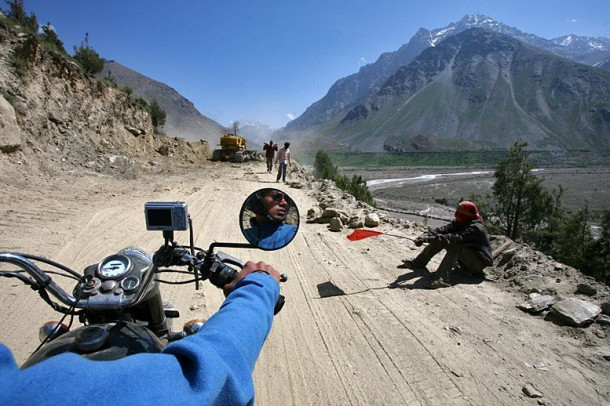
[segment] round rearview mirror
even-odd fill
[[[250,244],[264,250],[274,250],[282,248],[289,244],[296,235],[299,225],[299,213],[296,204],[285,192],[274,188],[266,188],[255,191],[244,201],[240,213],[240,227],[243,234]]]

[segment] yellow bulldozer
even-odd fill
[[[220,137],[220,149],[213,150],[212,161],[223,161],[242,162],[253,159],[257,159],[257,153],[254,151],[248,151],[246,148],[246,139],[230,133]]]

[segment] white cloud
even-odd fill
[[[359,59],[359,63],[360,65],[364,65],[368,63],[367,62],[366,58],[362,57],[360,58]]]
[[[287,113],[286,116],[290,122],[291,121],[294,120],[294,115],[291,113]]]
[[[577,19],[571,19],[567,20],[567,23],[576,24],[578,22]]]

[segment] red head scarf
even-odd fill
[[[458,206],[455,213],[455,217],[459,224],[463,226],[467,224],[470,221],[476,219],[482,219],[475,204],[469,201],[461,201]]]

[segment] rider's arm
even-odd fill
[[[78,355],[69,353],[56,356],[21,371],[7,347],[0,345],[0,404],[37,404],[82,403],[111,404],[128,401],[138,404],[253,404],[254,394],[251,372],[271,327],[274,307],[279,295],[279,286],[275,277],[261,272],[248,274],[238,282],[219,311],[210,318],[198,333],[170,345],[160,354],[140,354],[113,361],[90,361]]]

